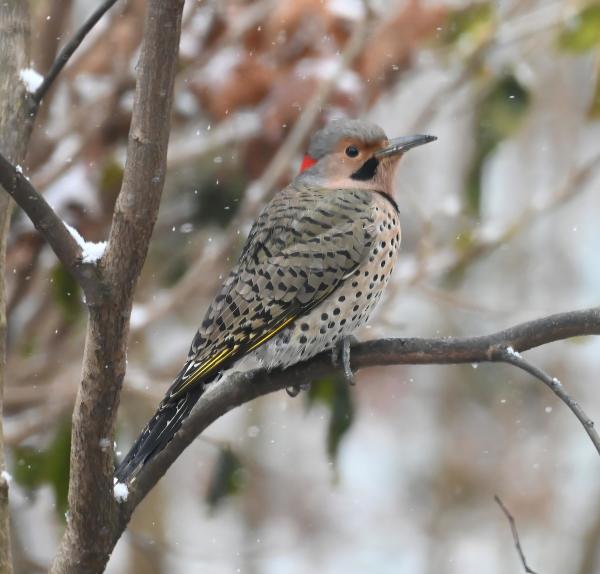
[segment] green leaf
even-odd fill
[[[68,507],[68,493],[70,461],[71,433],[71,421],[67,417],[60,425],[52,442],[49,446],[46,452],[45,465],[45,475],[46,479],[52,486],[55,496],[57,511],[63,516]]]
[[[467,176],[466,191],[467,206],[471,214],[476,215],[480,215],[481,205],[481,185],[484,165],[487,154],[476,153],[476,155],[472,163]]]
[[[195,205],[195,209],[192,215],[192,220],[201,225],[216,224],[222,227],[226,227],[236,214],[239,206],[239,198],[243,196],[245,181],[237,178],[235,172],[228,174],[224,174],[211,181],[205,181],[198,186],[199,193]],[[216,183],[218,179],[221,183]]]
[[[455,237],[453,242],[456,250],[461,254],[468,252],[473,246],[474,242],[474,237],[473,232],[471,228],[463,228]]]
[[[102,204],[102,210],[106,213],[112,213],[118,195],[121,188],[124,173],[124,169],[120,162],[113,158],[109,157],[103,164],[100,169],[98,181],[99,198]]]
[[[101,192],[113,194],[116,190],[117,193],[121,187],[124,174],[124,170],[121,164],[117,161],[113,159],[109,159],[102,167],[98,183]]]
[[[13,448],[16,464],[12,472],[13,477],[18,484],[30,491],[34,490],[44,482],[44,453],[30,446],[21,446]]]
[[[319,401],[330,409],[330,416],[327,435],[327,454],[336,463],[341,441],[354,422],[354,405],[348,383],[342,377],[330,377],[313,382],[307,395],[309,407]]]
[[[65,320],[69,323],[73,323],[81,316],[83,309],[83,305],[81,301],[80,289],[76,281],[61,263],[55,265],[51,272],[51,277],[52,293],[62,312]]]
[[[165,257],[163,260],[163,266],[162,275],[160,278],[160,284],[164,287],[171,287],[178,283],[185,275],[190,266],[184,251],[179,251],[175,250],[170,257]]]
[[[476,215],[480,213],[481,195],[481,182],[484,165],[489,156],[496,148],[500,142],[514,134],[521,125],[530,104],[530,94],[512,73],[505,73],[492,81],[478,105],[476,112],[476,130],[475,135],[476,151],[467,178],[467,204],[471,212]]]
[[[43,484],[49,484],[54,492],[57,512],[62,518],[67,508],[67,501],[70,461],[70,443],[71,433],[70,418],[65,418],[60,422],[50,443],[43,449],[38,449],[28,446],[22,446],[14,448],[14,456],[16,463],[12,473],[16,482],[32,493]]]
[[[530,103],[530,96],[527,90],[512,73],[506,73],[495,80],[490,86],[480,103],[478,113],[479,141],[486,150],[492,149],[502,140],[514,134],[520,126]]]
[[[446,44],[450,45],[458,43],[466,38],[472,40],[475,44],[479,44],[481,40],[489,36],[493,28],[493,23],[495,12],[491,2],[482,2],[472,4],[469,6],[451,11],[442,32],[442,41]]]
[[[333,401],[334,387],[334,377],[329,377],[312,382],[306,395],[309,408],[317,402],[319,402],[329,407],[330,407]]]
[[[19,353],[24,357],[31,357],[37,349],[38,342],[36,337],[33,335],[28,338],[23,340],[19,345]]]
[[[592,119],[600,119],[600,60],[598,60],[597,65],[596,79],[592,101],[588,110],[588,116]]]
[[[215,510],[225,498],[236,495],[243,487],[244,481],[244,470],[240,459],[229,447],[220,449],[219,455],[212,474],[206,496],[206,501],[211,511]]]
[[[558,40],[559,47],[565,51],[577,54],[585,52],[599,45],[600,45],[600,4],[596,3],[584,8],[574,16],[566,21],[564,29],[560,33]]]

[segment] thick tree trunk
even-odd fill
[[[147,4],[143,44],[137,69],[138,74],[123,184],[116,204],[107,249],[99,264],[103,284],[102,295],[94,302],[88,301],[89,316],[83,362],[82,378],[74,408],[71,447],[69,493],[69,517],[59,551],[51,570],[52,574],[95,574],[103,571],[122,530],[123,505],[116,502],[113,493],[113,451],[103,446],[112,439],[121,386],[126,369],[126,348],[130,313],[136,283],[142,268],[157,215],[166,171],[166,159],[175,73],[177,64],[183,0],[150,0]]]
[[[31,131],[31,124],[27,96],[23,83],[20,79],[19,71],[29,66],[29,52],[30,20],[27,3],[22,0],[4,0],[0,5],[0,152],[18,165],[23,161]],[[6,353],[6,307],[5,268],[6,242],[12,207],[12,201],[7,193],[0,193],[0,470],[5,471],[4,445],[2,427],[2,400],[5,381]],[[0,574],[12,573],[8,496],[8,476],[4,471],[0,478]]]

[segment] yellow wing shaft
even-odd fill
[[[230,348],[225,348],[204,362],[199,364],[197,367],[181,385],[171,394],[171,398],[175,398],[186,392],[195,383],[201,378],[211,374],[217,370],[226,360],[239,354],[240,349],[246,341],[246,339]],[[254,350],[266,342],[290,324],[298,315],[293,315],[282,320],[250,346],[246,349],[246,353]]]

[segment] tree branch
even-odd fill
[[[542,370],[525,359],[511,347],[500,347],[493,351],[494,355],[500,360],[513,365],[527,372],[541,381],[553,391],[567,406],[574,414],[581,423],[592,441],[600,455],[600,437],[595,429],[594,423],[584,411],[577,401],[576,401],[567,393],[562,384],[556,377],[552,377]]]
[[[28,216],[36,228],[45,238],[59,259],[77,280],[86,296],[86,303],[91,304],[97,304],[102,296],[102,288],[96,265],[82,262],[82,249],[69,230],[40,193],[39,194],[23,174],[21,169],[12,164],[0,153],[0,184],[12,197]]]
[[[106,12],[115,4],[117,0],[105,0],[90,16],[79,29],[70,41],[61,49],[52,66],[46,75],[42,83],[32,95],[31,93],[31,99],[37,108],[48,91],[56,78],[87,35]]]
[[[177,64],[183,0],[148,0],[143,41],[138,67],[138,74],[123,183],[115,206],[108,246],[102,261],[101,270],[108,294],[99,305],[90,307],[82,371],[82,381],[78,391],[73,417],[69,490],[69,514],[65,533],[51,572],[59,574],[103,571],[114,545],[116,527],[120,510],[113,496],[112,479],[113,465],[112,438],[122,382],[125,372],[128,323],[135,286],[145,259],[152,230],[157,216],[164,180],[174,80]]]
[[[516,351],[522,352],[552,342],[583,335],[600,335],[600,308],[590,308],[585,310],[562,313],[523,323],[489,335],[463,338],[428,339],[424,338],[384,339],[365,342],[352,346],[351,363],[353,368],[406,364],[451,364],[507,361],[499,349],[511,347]],[[330,352],[324,352],[308,361],[293,366],[284,371],[275,370],[270,373],[260,370],[243,373],[235,373],[207,390],[180,431],[166,449],[142,469],[135,483],[131,485],[129,498],[122,508],[119,527],[123,530],[135,508],[187,446],[211,424],[230,410],[263,395],[302,383],[327,376],[338,370],[332,364]]]
[[[514,517],[511,514],[501,500],[498,495],[494,495],[494,499],[507,518],[509,522],[514,542],[514,544],[526,574],[536,574],[536,572],[529,567],[527,563],[526,558],[521,545],[519,536]]]

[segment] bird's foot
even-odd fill
[[[356,383],[350,363],[350,349],[352,344],[358,342],[358,339],[353,335],[347,335],[338,340],[332,351],[332,361],[335,366],[342,366],[346,382],[350,385],[355,385]]]
[[[302,391],[308,391],[310,388],[310,383],[302,383],[296,385],[290,386],[285,388],[286,392],[289,396],[293,398],[297,396]]]

